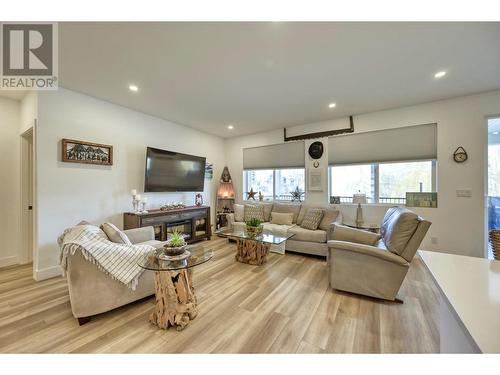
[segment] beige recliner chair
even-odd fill
[[[329,252],[328,257],[330,276],[330,284],[332,288],[340,290],[392,301],[396,300],[397,294],[408,271],[411,262],[416,252],[431,224],[406,208],[396,207],[389,209],[384,217],[381,228],[381,235],[336,224],[332,236],[332,240],[328,241]]]

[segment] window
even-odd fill
[[[372,172],[372,167],[371,163],[366,165],[334,166],[330,168],[330,177],[331,195],[341,197],[341,201],[345,201],[347,199],[352,199],[353,194],[360,192],[366,194],[368,203],[374,203],[374,188]]]
[[[254,192],[260,192],[264,195],[264,200],[292,200],[291,192],[295,190],[298,187],[300,191],[304,192],[305,188],[305,172],[303,168],[297,169],[285,169],[263,170],[247,170],[243,172],[244,186],[243,200],[247,199],[247,192],[253,189]]]
[[[341,203],[347,203],[352,202],[352,195],[359,192],[366,194],[368,203],[377,203],[404,204],[406,200],[406,192],[436,192],[436,160],[429,160],[427,161],[422,161],[383,163],[376,163],[360,165],[330,166],[330,195],[335,196],[339,196]]]

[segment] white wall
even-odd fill
[[[144,184],[145,151],[148,146],[207,157],[207,161],[214,164],[214,179],[205,181],[205,203],[214,207],[218,178],[224,166],[224,143],[223,139],[81,94],[61,88],[53,92],[39,92],[38,99],[37,168],[38,200],[38,261],[36,265],[38,278],[48,277],[58,273],[59,249],[56,242],[57,238],[65,229],[83,220],[98,223],[109,221],[122,228],[122,213],[131,210],[130,190],[134,188],[142,192]],[[61,162],[61,138],[67,138],[113,145],[114,149],[114,165],[109,167]],[[188,204],[194,204],[194,193],[147,193],[149,207],[158,207],[166,201],[183,201]]]
[[[487,136],[486,117],[500,114],[500,91],[457,98],[390,110],[354,116],[355,132],[361,132],[431,123],[438,123],[438,209],[415,209],[419,214],[434,222],[422,246],[426,249],[480,257],[484,256],[485,240],[485,193]],[[282,128],[268,132],[226,140],[226,160],[236,188],[238,200],[242,197],[242,148],[283,142]],[[345,127],[345,120],[335,121],[304,125],[290,129],[290,133],[311,132]],[[368,206],[364,209],[365,221],[380,221],[387,207],[382,205]],[[459,146],[463,146],[469,154],[469,160],[461,165],[452,161],[452,153]],[[456,198],[456,189],[472,189],[472,198]],[[348,218],[355,218],[355,207],[351,205],[342,205],[342,210]],[[323,203],[328,203],[328,192],[323,195]],[[431,243],[431,237],[437,237],[438,244]]]
[[[21,102],[20,111],[20,134],[24,133],[24,132],[34,125],[34,121],[37,117],[38,105],[38,91],[29,91],[23,98]]]
[[[20,139],[19,135],[20,113],[20,103],[14,100],[0,97],[0,210],[0,267],[17,263],[19,244],[20,210]]]

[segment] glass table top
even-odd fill
[[[234,229],[222,229],[214,233],[224,237],[229,237],[239,239],[252,240],[258,242],[266,243],[271,244],[276,244],[276,245],[280,244],[294,236],[294,234],[278,235],[273,234],[265,232],[261,234],[257,235],[252,235],[243,230]]]
[[[159,255],[163,253],[163,249],[156,249],[145,254],[138,262],[139,266],[148,270],[157,271],[171,271],[189,268],[202,264],[210,260],[213,256],[213,251],[210,249],[206,249],[199,245],[190,245],[185,249],[191,253],[187,258],[176,260],[167,260],[159,258]]]

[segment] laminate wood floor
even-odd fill
[[[214,259],[194,269],[194,283],[199,303],[199,315],[182,331],[171,330],[163,331],[148,323],[148,317],[154,306],[154,296],[94,317],[85,326],[79,326],[71,312],[66,280],[61,277],[39,282],[33,281],[31,265],[17,266],[0,269],[0,353],[434,353],[439,351],[438,308],[438,292],[419,258],[414,260],[399,295],[404,300],[404,304],[389,303],[331,290],[328,284],[328,270],[324,259],[289,253],[283,256],[271,253],[267,264],[260,267],[239,263],[234,260],[236,246],[224,239],[216,238],[203,244],[215,250]]]

